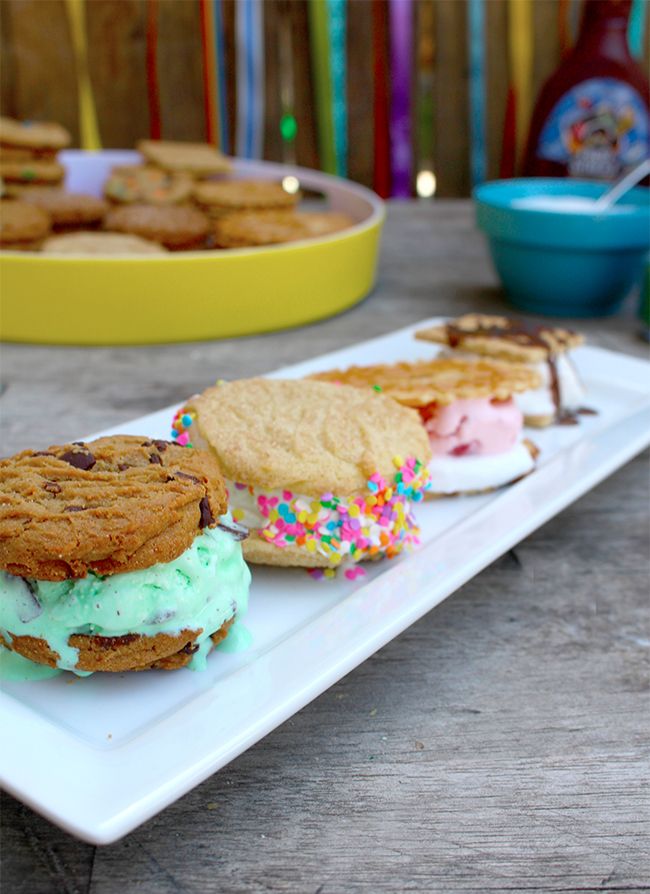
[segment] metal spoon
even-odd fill
[[[650,157],[637,165],[617,181],[601,196],[595,202],[593,208],[594,212],[601,212],[606,210],[617,201],[634,186],[650,173]]]

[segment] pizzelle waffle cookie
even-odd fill
[[[24,451],[0,463],[0,638],[6,647],[35,662],[77,672],[140,670],[150,667],[202,666],[213,643],[224,637],[236,614],[245,609],[249,579],[239,543],[245,532],[227,516],[227,494],[215,457],[198,450],[183,450],[171,442],[128,436],[115,436],[92,441],[53,446],[44,451]]]
[[[410,506],[420,500],[429,483],[425,466],[430,456],[427,438],[416,413],[385,396],[326,383],[295,380],[250,379],[216,385],[188,401],[174,419],[172,434],[177,443],[209,447],[218,459],[227,482],[233,516],[251,530],[251,535],[244,545],[246,559],[255,563],[330,568],[345,563],[348,576],[355,575],[352,565],[363,560],[393,556],[417,542],[418,531]]]
[[[443,346],[446,352],[474,357],[488,357],[511,363],[525,364],[537,371],[541,377],[540,385],[518,398],[518,403],[524,414],[526,424],[536,427],[544,427],[555,422],[561,424],[575,424],[578,413],[591,411],[580,407],[586,393],[570,357],[570,352],[584,343],[584,336],[569,329],[524,321],[499,315],[467,314],[451,321],[415,332],[416,338]]]
[[[354,366],[347,369],[314,374],[310,378],[361,387],[376,387],[394,399],[407,406],[418,408],[431,404],[446,405],[460,399],[492,398],[505,401],[514,394],[536,387],[540,381],[539,374],[525,366],[485,361],[476,362],[453,358],[442,358],[429,361],[409,362],[370,366]]]
[[[312,378],[383,392],[403,404],[417,409],[428,435],[433,456],[429,464],[431,479],[431,495],[449,495],[485,492],[512,482],[533,470],[538,452],[534,444],[522,438],[523,419],[513,400],[513,395],[538,386],[540,382],[539,374],[525,365],[503,363],[486,359],[471,361],[458,358],[441,358],[428,361],[359,367],[316,374]]]

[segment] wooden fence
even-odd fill
[[[2,107],[4,114],[20,118],[58,120],[69,128],[79,144],[77,85],[74,53],[65,0],[0,0],[2,35]],[[89,71],[103,147],[131,147],[136,140],[151,133],[147,78],[147,18],[150,0],[87,0],[84,7]],[[432,151],[438,196],[466,196],[470,187],[470,139],[468,96],[468,6],[466,0],[420,0],[413,6],[416,25],[427,15],[432,34],[428,46],[420,43],[413,55],[414,85],[419,54],[430,52],[433,73],[427,97],[433,117]],[[157,65],[162,134],[165,138],[203,140],[206,136],[199,0],[157,0]],[[293,50],[293,83],[297,132],[294,155],[298,164],[319,168],[318,142],[307,0],[265,0],[263,7],[265,62],[264,95],[264,158],[282,161],[279,42],[281,23],[289,18]],[[384,0],[349,0],[347,7],[347,41],[348,177],[372,186],[374,174],[373,127],[372,3]],[[509,79],[508,46],[509,10],[507,0],[484,0],[485,28],[486,156],[488,177],[498,176],[502,147],[505,105]],[[533,96],[560,59],[559,0],[534,0],[531,6],[533,47],[531,71]],[[227,120],[232,142],[236,120],[235,45],[235,0],[222,0],[224,51],[227,73]],[[647,61],[648,34],[644,41]]]

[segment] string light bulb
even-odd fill
[[[436,191],[437,183],[435,174],[429,170],[421,170],[418,174],[416,180],[416,191],[419,198],[430,198],[434,196]]]
[[[286,175],[282,180],[282,187],[284,191],[292,195],[296,194],[300,187],[300,183],[297,177],[293,175]]]

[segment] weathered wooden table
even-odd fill
[[[77,841],[7,796],[2,799],[2,890],[7,894],[173,892],[355,892],[650,891],[649,711],[648,456],[636,459],[521,544],[259,744],[121,842],[100,849]],[[379,286],[362,305],[335,319],[295,331],[231,341],[132,349],[69,349],[10,345],[3,348],[2,453],[64,441],[171,404],[220,377],[248,376],[383,333],[431,315],[504,307],[467,202],[441,202],[392,206],[386,228]],[[626,316],[584,324],[592,342],[638,355],[645,352],[632,311]]]

